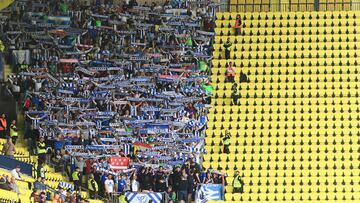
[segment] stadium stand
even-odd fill
[[[9,131],[3,128],[0,136],[10,135],[11,139],[5,143],[3,153],[34,165],[37,179],[46,185],[46,192],[63,193],[64,189],[72,193],[66,202],[73,198],[79,200],[75,192],[79,192],[83,198],[107,200],[113,202],[133,196],[140,192],[145,192],[146,198],[158,198],[152,201],[160,202],[158,197],[167,198],[171,195],[173,201],[194,199],[197,188],[203,182],[215,184],[221,189],[225,183],[225,174],[213,169],[201,169],[202,154],[206,152],[203,146],[210,99],[213,89],[209,82],[211,50],[214,35],[213,31],[214,5],[209,3],[167,1],[162,5],[140,6],[133,0],[116,7],[111,0],[103,4],[99,1],[84,4],[71,1],[38,1],[28,5],[23,1],[16,1],[7,11],[14,9],[20,11],[11,15],[5,11],[0,20],[6,24],[5,31],[1,37],[4,54],[14,73],[8,79],[6,86],[21,106],[18,110],[24,117],[24,130],[19,133],[13,122]],[[11,150],[16,139],[15,154]],[[1,121],[7,118],[0,117]]]
[[[288,12],[278,13],[268,12],[242,13],[242,35],[234,36],[234,26],[237,13],[216,13],[217,18],[215,30],[216,34],[213,54],[212,83],[216,88],[213,104],[214,108],[210,110],[206,142],[206,149],[210,152],[204,156],[203,166],[226,170],[228,176],[225,197],[225,202],[359,202],[359,158],[358,154],[359,144],[359,92],[357,51],[359,47],[359,32],[357,28],[359,13],[350,11],[336,11],[332,12]],[[234,104],[233,96],[234,92],[232,83],[226,82],[226,70],[231,61],[235,67],[238,99],[238,104]],[[244,184],[242,193],[234,193],[231,185],[235,170],[239,172]],[[229,154],[224,153],[225,129],[230,132]],[[225,60],[225,51],[224,44],[228,38],[232,44],[229,60]],[[239,84],[239,76],[244,73],[248,79]]]

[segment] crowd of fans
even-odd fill
[[[42,196],[43,184],[45,179],[44,164],[52,164],[56,171],[66,173],[73,185],[61,183],[55,198],[64,202],[70,190],[80,191],[85,188],[89,191],[91,198],[113,198],[114,194],[122,194],[126,191],[139,192],[165,192],[171,202],[182,200],[188,202],[194,199],[197,186],[202,183],[213,183],[225,185],[225,174],[212,169],[208,170],[201,167],[202,153],[206,153],[204,146],[204,140],[211,95],[214,89],[210,84],[211,50],[214,35],[213,30],[215,5],[208,1],[171,0],[161,5],[155,4],[139,6],[135,0],[125,1],[124,5],[114,5],[108,0],[104,5],[97,1],[51,1],[39,0],[35,2],[18,2],[12,6],[13,14],[2,18],[4,34],[2,40],[6,46],[6,58],[12,65],[17,74],[9,80],[8,87],[22,105],[25,116],[25,132],[24,137],[28,143],[30,151],[38,156],[37,179],[35,186],[37,197]],[[10,140],[8,138],[7,147],[3,152],[12,157],[17,136],[16,125]]]

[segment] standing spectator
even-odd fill
[[[87,186],[89,191],[90,197],[90,198],[95,199],[99,198],[98,197],[98,191],[99,191],[97,182],[95,181],[94,176],[95,175],[91,174],[90,173]]]
[[[141,178],[142,182],[141,183],[142,192],[147,192],[152,191],[153,185],[153,177],[150,171],[152,169],[150,168],[146,168],[144,173],[142,174]]]
[[[133,174],[131,178],[131,191],[134,192],[139,192],[140,190],[140,185],[137,179],[137,177],[136,173],[133,173]]]
[[[8,138],[6,143],[3,146],[2,151],[3,155],[9,156],[10,158],[14,158],[15,149],[15,145],[12,143],[12,139],[10,138]]]
[[[125,175],[121,174],[119,176],[117,190],[118,188],[118,192],[120,193],[125,191],[126,183],[125,178],[124,180],[124,176]]]
[[[62,156],[60,150],[56,150],[54,154],[52,155],[51,160],[54,165],[55,172],[57,172],[62,171],[60,170],[64,168],[64,165],[62,164],[60,164],[61,159],[62,161]]]
[[[30,107],[31,103],[31,101],[30,97],[26,97],[25,101],[24,102],[23,109],[24,111],[28,111]]]
[[[229,64],[226,70],[227,78],[227,82],[235,83],[234,82],[235,72],[235,68],[232,63],[233,62],[229,62]]]
[[[235,36],[237,36],[241,34],[242,21],[241,18],[240,14],[237,14],[235,22],[235,27],[234,25],[235,32]]]
[[[229,148],[230,144],[230,136],[231,138],[229,131],[227,130],[226,129],[225,136],[223,139],[223,143],[224,147],[223,149],[223,153],[229,154],[230,152]]]
[[[79,167],[76,167],[73,173],[72,174],[72,181],[74,182],[74,186],[76,191],[79,191],[81,186],[80,175],[80,171]]]
[[[230,53],[232,45],[231,40],[230,42],[230,38],[227,38],[227,40],[223,45],[223,46],[225,49],[225,58],[226,60],[230,59]]]
[[[210,172],[207,172],[206,174],[206,178],[205,178],[203,183],[206,184],[213,184],[214,182],[213,178]]]
[[[83,181],[82,179],[84,172],[85,162],[83,158],[81,157],[77,157],[74,159],[75,167],[79,168],[80,175],[79,177],[80,183],[81,186]]]
[[[114,192],[114,182],[112,178],[112,176],[113,175],[109,174],[107,179],[106,179],[104,183],[105,189],[106,194],[109,199]]]
[[[46,156],[47,150],[45,140],[43,136],[41,136],[37,144],[37,148],[38,160],[38,164],[41,164],[46,162]]]
[[[157,192],[165,192],[167,187],[166,182],[166,176],[165,174],[162,166],[160,166],[158,172],[156,174],[156,182],[155,184],[156,188],[155,188]]]
[[[2,40],[0,40],[0,81],[3,81],[4,79],[4,68],[3,55],[4,50],[5,52],[5,47]]]
[[[169,201],[169,203],[175,203],[176,201],[177,196],[176,195],[176,191],[175,193],[170,185],[167,189],[167,193],[166,194]]]
[[[14,120],[11,122],[10,129],[10,136],[12,140],[14,145],[16,144],[16,140],[18,139],[18,130],[16,124],[16,120]]]
[[[190,170],[190,174],[188,176],[188,202],[192,202],[193,197],[195,197],[195,185],[194,174],[193,170]]]
[[[236,171],[234,176],[233,183],[233,192],[236,193],[243,193],[243,189],[244,183],[241,178],[239,174],[239,171]]]
[[[187,175],[188,176],[185,171],[184,169],[183,171],[180,182],[179,181],[178,196],[179,198],[178,199],[179,201],[183,200],[183,201],[187,202],[188,196],[188,189],[189,183],[188,179]]]
[[[0,136],[1,138],[5,138],[6,136],[7,126],[7,122],[5,114],[2,114],[0,117]]]
[[[178,191],[180,182],[181,180],[182,172],[181,174],[181,169],[179,165],[177,165],[174,170],[172,174],[171,173],[171,178],[170,178],[173,188],[174,191]]]

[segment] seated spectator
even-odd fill
[[[46,197],[47,197],[45,192],[44,191],[37,193],[40,195],[35,195],[34,198],[34,203],[46,203]]]
[[[21,174],[20,172],[21,170],[20,165],[17,165],[12,171],[11,169],[11,173],[10,171],[12,177],[13,177],[17,180],[24,180],[21,178]]]
[[[11,191],[12,189],[9,185],[9,179],[8,177],[4,175],[0,175],[0,189]]]
[[[46,190],[45,179],[41,178],[43,177],[38,177],[36,181],[34,183],[34,189],[38,190],[42,190],[42,191]]]
[[[240,81],[239,79],[240,83],[244,83],[249,82],[248,76],[244,73],[242,71],[240,74]]]
[[[9,182],[9,186],[11,189],[11,191],[16,192],[19,196],[20,192],[19,187],[16,183],[16,181],[15,177],[11,177]]]
[[[60,194],[56,192],[54,195],[53,200],[52,198],[52,203],[62,203],[62,199],[60,198]]]

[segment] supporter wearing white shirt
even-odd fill
[[[11,176],[15,178],[17,180],[21,180],[23,179],[19,176],[21,175],[20,170],[21,170],[19,165],[17,165],[16,168],[15,167],[12,171],[11,169]]]
[[[139,192],[140,185],[138,181],[137,180],[137,176],[134,172],[131,182],[131,186],[132,192]]]
[[[107,180],[105,180],[104,184],[106,193],[109,197],[114,191],[114,182],[112,178],[112,176],[113,175],[109,174]]]

